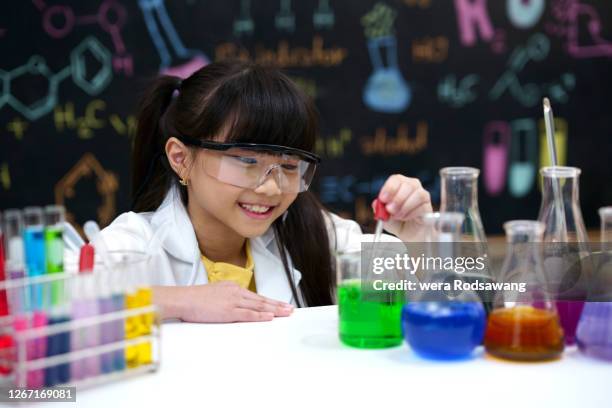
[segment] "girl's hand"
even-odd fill
[[[178,318],[187,322],[234,322],[267,321],[271,320],[275,317],[289,316],[295,307],[286,303],[266,298],[241,287],[233,282],[224,281],[215,283],[194,286],[154,287],[154,302],[162,307],[162,319]]]
[[[409,178],[402,175],[393,175],[388,178],[379,192],[378,199],[384,204],[387,211],[390,215],[389,219],[384,225],[385,230],[395,235],[405,242],[417,242],[423,240],[423,225],[421,216],[432,211],[430,195],[422,186],[419,180],[415,178]]]

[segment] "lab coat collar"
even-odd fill
[[[191,263],[195,259],[199,259],[199,249],[193,227],[186,210],[181,200],[180,193],[177,187],[173,185],[168,192],[162,203],[155,212],[151,220],[152,227],[161,241],[162,247],[172,256],[181,261]]]
[[[193,284],[196,280],[198,273],[204,273],[204,282],[207,282],[206,273],[201,261],[199,248],[194,230],[185,207],[181,200],[180,193],[177,186],[172,186],[168,192],[162,203],[152,216],[151,224],[159,238],[162,246],[167,253],[180,261],[193,265],[191,276],[178,279],[179,284]],[[274,228],[269,228],[263,235],[250,240],[253,259],[255,266],[255,280],[258,293],[266,297],[287,302],[292,302],[293,298],[290,286],[288,282],[275,240]],[[296,287],[299,283],[301,278],[301,272],[294,268],[289,259],[289,265]]]

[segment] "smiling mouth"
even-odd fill
[[[243,209],[250,213],[257,215],[266,215],[272,212],[272,210],[276,207],[274,206],[270,206],[253,204],[239,203],[239,206]]]

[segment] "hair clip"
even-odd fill
[[[172,99],[176,98],[179,95],[182,84],[182,80],[179,80],[176,84],[172,94]]]

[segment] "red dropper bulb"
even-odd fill
[[[95,251],[93,245],[89,244],[86,244],[81,247],[79,261],[79,273],[89,273],[93,271],[94,265],[94,261]]]
[[[377,199],[374,200],[374,218],[377,220],[387,221],[390,217],[390,215],[386,209],[385,204],[377,198]]]

